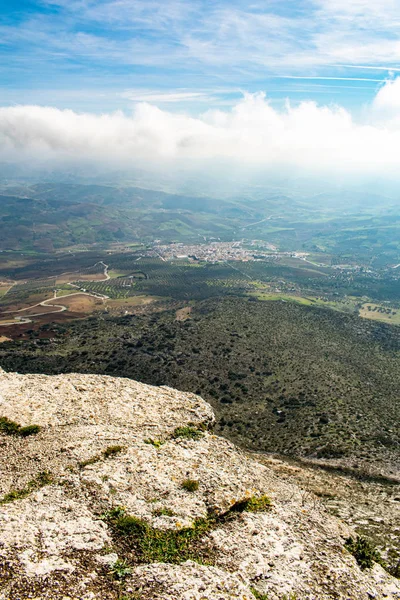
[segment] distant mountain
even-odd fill
[[[248,222],[262,216],[261,212],[243,206],[237,203],[206,198],[183,196],[156,191],[130,187],[122,188],[98,185],[63,184],[43,183],[44,184],[3,186],[0,198],[0,249],[23,250],[35,249],[48,251],[77,244],[109,243],[119,241],[149,241],[156,237],[166,241],[178,241],[198,239],[198,235],[217,236],[232,232],[238,225],[238,220]]]

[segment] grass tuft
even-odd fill
[[[187,491],[192,492],[198,490],[199,486],[199,482],[195,480],[191,479],[187,479],[182,482],[181,487]]]
[[[27,437],[39,433],[40,429],[40,425],[31,425],[22,427],[17,423],[11,420],[6,417],[0,417],[0,431],[8,435],[23,437]]]
[[[179,563],[188,560],[199,560],[199,551],[196,542],[203,535],[212,528],[214,521],[210,518],[200,518],[195,520],[193,527],[189,527],[178,529],[158,529],[153,527],[143,520],[133,516],[125,515],[116,519],[113,524],[118,533],[127,538],[137,551],[140,561],[147,563],[156,562]]]

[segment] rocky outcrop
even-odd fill
[[[26,598],[63,600],[118,599],[212,600],[267,598],[273,600],[291,598],[315,600],[342,599],[400,598],[400,585],[379,564],[362,572],[353,556],[344,549],[344,541],[351,533],[343,523],[325,513],[313,496],[277,477],[271,469],[251,459],[226,440],[215,436],[209,431],[214,419],[211,407],[198,396],[164,387],[156,388],[125,379],[90,375],[21,375],[0,371],[0,416],[23,426],[40,425],[39,432],[26,436],[3,430],[0,434],[0,600],[17,600]]]

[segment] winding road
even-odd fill
[[[78,295],[84,295],[103,300],[110,299],[107,295],[91,293],[82,291],[77,291],[57,298],[57,289],[55,289],[53,297],[28,307],[12,311],[4,311],[1,316],[10,314],[15,315],[18,313],[25,312],[39,306],[56,308],[58,310],[53,310],[31,314],[26,317],[22,316],[21,317],[15,316],[12,321],[4,323],[0,323],[0,326],[10,326],[18,324],[22,324],[32,322],[30,317],[36,317],[63,312],[68,310],[68,307],[62,304],[55,304],[53,300],[58,299],[63,297],[67,298]],[[94,266],[101,263],[104,267],[104,279],[98,280],[99,281],[106,281],[110,279],[108,272],[108,266],[102,261],[97,262]],[[79,289],[79,286],[71,283],[67,283],[72,287]]]

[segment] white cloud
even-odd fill
[[[96,115],[36,106],[21,106],[0,108],[0,160],[37,160],[39,156],[44,161],[92,161],[126,168],[161,163],[165,161],[179,166],[198,165],[207,161],[240,164],[243,168],[274,169],[304,169],[315,174],[385,175],[400,172],[400,78],[387,82],[379,91],[363,122],[356,122],[348,111],[339,106],[320,106],[313,102],[303,102],[295,106],[289,103],[281,110],[274,108],[262,94],[248,94],[229,110],[210,110],[196,117],[168,112],[148,103],[139,103],[130,117],[120,113]]]
[[[211,100],[211,95],[205,92],[182,91],[180,90],[163,92],[159,91],[145,90],[128,90],[121,93],[120,96],[135,102],[173,103],[192,102],[205,102],[209,103]]]
[[[383,117],[387,118],[400,117],[400,77],[387,81],[384,86],[381,87],[375,97],[373,103],[373,108],[377,113],[381,113]]]
[[[179,69],[179,78],[182,71],[196,75],[196,80],[204,73],[209,79],[224,77],[237,84],[239,68],[249,78],[286,69],[288,73],[304,74],[304,69],[310,69],[310,74],[320,74],[321,69],[343,65],[387,67],[398,65],[400,56],[398,0],[311,0],[295,2],[276,2],[248,3],[243,0],[207,2],[203,0],[105,0],[98,2],[91,0],[41,0],[45,4],[55,4],[60,10],[46,14],[27,14],[25,19],[13,25],[0,25],[0,41],[14,49],[12,63],[18,66],[21,55],[31,61],[34,56],[62,66],[67,59],[87,60],[102,66],[129,65],[147,65]]]

